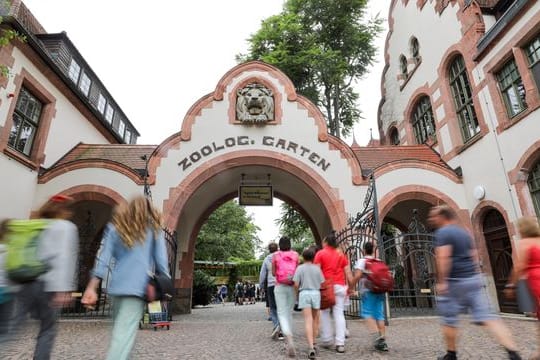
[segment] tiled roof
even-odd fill
[[[414,160],[425,161],[451,169],[444,161],[443,161],[438,153],[427,145],[407,145],[405,146],[379,146],[357,147],[352,148],[359,162],[362,169],[371,171],[385,164],[403,160]]]
[[[78,160],[107,160],[119,163],[124,165],[139,172],[145,169],[145,161],[141,157],[145,155],[150,156],[157,146],[155,145],[137,145],[115,144],[84,144],[80,143],[71,150],[52,166],[47,170]]]

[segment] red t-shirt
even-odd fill
[[[320,264],[325,279],[332,279],[335,284],[342,285],[346,285],[344,268],[348,265],[348,260],[346,256],[335,248],[326,245],[323,249],[317,252],[314,261],[315,264]]]

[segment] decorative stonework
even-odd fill
[[[237,90],[236,111],[236,120],[241,122],[250,123],[263,123],[274,120],[275,107],[274,102],[273,91],[261,84],[255,83],[251,83],[242,88]]]

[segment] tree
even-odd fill
[[[258,227],[253,224],[251,216],[247,214],[244,208],[240,206],[234,201],[229,201],[214,211],[202,227],[198,235],[195,250],[195,260],[220,261],[226,261],[232,258],[236,258],[248,260],[255,258],[255,251],[261,242],[257,235]]]
[[[300,213],[290,205],[286,203],[282,203],[280,207],[280,217],[275,222],[280,228],[280,235],[290,237],[292,245],[291,243],[293,249],[301,254],[304,249],[309,246],[315,244],[314,238],[311,230],[308,224]]]
[[[378,16],[372,19],[366,20],[365,15],[368,0],[287,0],[281,13],[263,21],[260,29],[248,39],[250,46],[248,54],[237,55],[237,61],[261,60],[276,66],[280,69],[291,79],[299,93],[307,97],[320,108],[326,119],[330,133],[335,136],[347,136],[355,123],[359,121],[361,113],[357,106],[358,95],[353,88],[354,83],[362,77],[373,62],[376,51],[373,41],[382,29],[381,24],[382,20]]]

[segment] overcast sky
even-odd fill
[[[106,87],[127,116],[140,133],[139,144],[158,144],[172,134],[180,130],[183,118],[190,107],[200,98],[213,91],[217,83],[226,72],[236,65],[235,54],[247,52],[247,37],[259,29],[262,20],[281,11],[283,0],[254,1],[250,0],[208,0],[186,1],[164,0],[143,1],[139,0],[101,0],[85,1],[63,0],[22,0],[49,33],[65,32]],[[385,30],[377,41],[379,52],[376,63],[369,73],[357,86],[360,97],[360,108],[365,119],[355,126],[354,132],[357,141],[361,146],[368,143],[372,127],[374,137],[378,137],[376,114],[380,96],[380,77],[384,65],[383,56],[387,25],[385,21]],[[255,222],[261,229],[259,236],[265,242],[278,236],[273,221],[278,215],[278,205],[273,207],[249,207],[248,211],[254,214]],[[370,0],[369,13],[373,15],[380,13],[383,18],[387,17],[390,0]],[[346,140],[350,145],[352,138]]]

